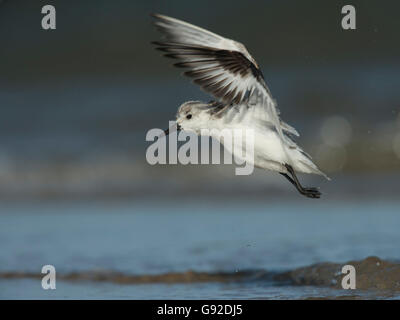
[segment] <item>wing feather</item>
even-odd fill
[[[156,28],[164,35],[164,41],[153,42],[167,57],[179,60],[174,66],[187,69],[183,74],[189,77],[205,91],[211,94],[223,104],[232,105],[241,105],[253,108],[252,116],[262,121],[272,123],[281,137],[283,142],[287,141],[281,130],[298,135],[295,129],[280,120],[278,110],[257,63],[242,44],[236,41],[225,38],[209,31],[182,21],[162,15],[154,14]],[[222,112],[229,112],[231,108],[224,108]]]

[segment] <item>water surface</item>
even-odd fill
[[[342,262],[374,255],[384,259],[399,260],[400,220],[398,215],[399,203],[369,202],[336,204],[325,202],[302,201],[284,204],[257,202],[227,203],[185,202],[178,204],[158,201],[157,203],[84,203],[4,205],[0,208],[0,272],[18,271],[22,272],[39,273],[43,265],[50,264],[55,266],[58,274],[66,274],[72,272],[119,272],[130,275],[154,275],[172,272],[185,272],[189,270],[209,272],[239,272],[249,270],[260,270],[278,272],[325,261]],[[343,290],[315,287],[304,287],[278,284],[268,280],[227,283],[151,284],[121,284],[91,281],[58,281],[56,290],[46,291],[41,288],[40,279],[0,279],[0,298],[122,298],[145,299],[228,298],[262,298],[289,299],[313,297],[332,297],[351,294]],[[376,294],[367,292],[358,292],[362,296]]]

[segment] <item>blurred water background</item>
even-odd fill
[[[357,30],[345,31],[341,27],[343,1],[266,1],[260,2],[226,1],[88,1],[80,2],[52,1],[57,11],[57,29],[49,32],[41,29],[41,8],[47,1],[0,1],[0,208],[1,270],[34,270],[54,258],[60,268],[71,270],[94,266],[136,272],[152,271],[143,261],[161,270],[263,268],[282,269],[325,260],[360,258],[373,254],[395,260],[400,258],[395,242],[398,228],[400,149],[400,44],[398,40],[400,3],[395,1],[352,1],[357,11]],[[244,43],[261,67],[284,120],[297,128],[301,135],[297,140],[311,155],[317,164],[333,178],[330,183],[318,177],[300,176],[304,184],[320,186],[324,197],[315,204],[302,197],[278,175],[256,169],[252,176],[235,176],[233,165],[148,165],[144,154],[150,143],[144,140],[150,128],[165,128],[182,102],[195,99],[209,101],[209,97],[186,79],[152,48],[150,41],[160,39],[149,18],[150,12],[159,12],[183,19]],[[65,252],[67,236],[57,245],[57,232],[48,234],[38,227],[38,220],[51,230],[69,230],[63,219],[71,219],[77,237],[96,239],[89,247],[71,255],[88,256],[89,265],[73,262]],[[178,243],[194,244],[190,250],[210,250],[205,263],[182,253],[159,258],[160,254],[167,254],[164,245],[175,227],[196,229],[198,225],[203,225],[196,237],[190,232],[170,243],[170,247],[179,249]],[[334,250],[335,237],[320,242],[328,221],[342,219],[351,221]],[[249,250],[245,265],[232,259],[220,266],[218,256],[240,254],[255,234],[258,251]],[[263,239],[260,224],[270,231],[274,223],[288,239]],[[232,222],[225,225],[219,222],[230,246],[219,245],[214,217]],[[171,230],[155,243],[149,240],[161,223]],[[296,224],[285,230],[285,223],[313,225],[321,234],[297,228]],[[108,258],[90,260],[91,250],[99,250]],[[131,240],[129,228],[144,233]],[[196,297],[198,288],[179,297]],[[107,244],[101,244],[101,232],[108,233]],[[115,238],[123,227],[126,241]],[[131,245],[137,246],[133,261],[129,254]],[[148,297],[167,297],[161,289],[154,294]],[[297,242],[304,249],[288,248]],[[314,249],[327,254],[309,255]],[[114,230],[111,225],[118,219],[122,220]],[[100,221],[101,231],[96,229],[94,221]],[[289,289],[283,297],[302,297],[290,294]],[[240,237],[242,226],[248,236]],[[118,244],[123,253],[113,252]],[[190,262],[182,264],[181,257],[186,257]],[[336,217],[342,211],[346,212],[346,217]],[[207,242],[211,234],[216,243]],[[22,297],[17,289],[12,296]],[[221,204],[227,205],[221,214]],[[105,204],[110,210],[100,210]],[[292,213],[297,205],[302,209]],[[278,294],[263,297],[282,297]],[[261,297],[258,293],[248,297]]]

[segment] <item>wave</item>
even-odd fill
[[[236,272],[199,272],[191,270],[184,272],[173,272],[161,274],[150,274],[136,275],[119,272],[109,271],[88,271],[74,272],[61,274],[57,273],[57,279],[66,281],[77,282],[83,281],[102,282],[107,282],[124,285],[163,284],[180,284],[203,283],[242,283],[261,282],[268,283],[272,285],[317,286],[328,287],[336,289],[343,289],[341,284],[343,276],[341,268],[345,265],[353,265],[356,271],[356,289],[363,290],[376,290],[395,293],[400,291],[400,263],[396,262],[385,261],[377,257],[370,257],[359,261],[349,261],[345,263],[337,263],[325,262],[286,271],[248,270]],[[0,272],[0,279],[21,279],[25,278],[40,279],[44,276],[38,273],[26,272]]]

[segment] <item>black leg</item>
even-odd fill
[[[289,180],[296,188],[301,194],[307,197],[314,198],[320,198],[321,194],[317,188],[306,188],[301,185],[293,169],[290,165],[286,164],[285,165],[285,166],[292,177],[285,173],[279,173]]]
[[[296,187],[297,187],[295,182],[288,174],[280,172],[281,175],[285,177],[288,181]]]

